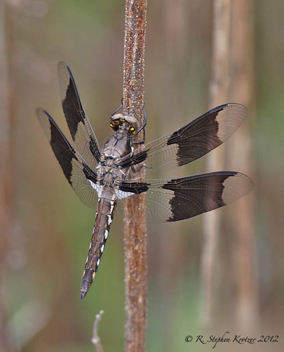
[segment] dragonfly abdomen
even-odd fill
[[[103,198],[99,198],[98,203],[98,209],[96,215],[95,223],[93,231],[88,254],[84,269],[81,286],[80,293],[80,298],[84,299],[91,285],[94,280],[96,273],[100,264],[101,260],[105,247],[106,242],[108,238],[109,233],[111,224],[112,223],[117,201],[114,191],[111,197]],[[102,196],[104,192],[103,190]]]

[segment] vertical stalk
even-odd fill
[[[0,32],[0,49],[1,53],[0,74],[0,123],[1,127],[0,136],[0,227],[0,351],[4,350],[8,352],[12,350],[12,344],[8,337],[7,322],[7,317],[3,300],[4,296],[3,279],[6,273],[6,261],[7,253],[10,248],[9,240],[14,229],[15,215],[15,175],[14,171],[15,165],[15,138],[12,137],[15,133],[17,98],[14,73],[15,71],[14,63],[15,55],[15,41],[14,32],[15,28],[14,11],[13,7],[5,2],[0,3],[0,21],[1,25]]]
[[[145,200],[144,195],[140,195],[127,198],[125,204],[125,257],[126,311],[125,344],[125,351],[130,352],[145,351],[146,339],[147,309],[147,272],[146,231]],[[143,120],[144,90],[144,70],[145,50],[146,16],[147,0],[126,0],[125,19],[124,54],[123,79],[123,113],[135,116],[142,124]],[[135,174],[135,178],[142,179],[146,176],[143,168]],[[139,218],[139,224],[136,222]]]
[[[229,44],[230,34],[230,24],[231,0],[214,0],[214,7],[213,32],[213,46],[212,69],[212,73],[209,96],[209,107],[211,108],[226,102],[228,98],[229,78],[229,60],[230,48]],[[216,258],[216,252],[218,241],[218,237],[220,230],[220,213],[215,211],[203,215],[203,220],[204,242],[202,253],[201,273],[202,287],[202,310],[201,321],[206,328],[212,324],[213,306],[213,296],[214,270]],[[222,149],[219,148],[211,152],[207,159],[206,171],[222,170],[224,163],[224,154]]]
[[[237,323],[239,327],[247,330],[248,328],[255,327],[258,320],[256,315],[258,302],[254,267],[255,257],[254,249],[255,251],[254,241],[255,239],[253,205],[253,194],[237,202],[235,209],[235,219],[234,227],[237,238],[236,243],[236,256],[235,261],[237,276],[237,283],[236,309]],[[233,0],[232,7],[232,30],[231,45],[232,49],[231,66],[231,76],[233,84],[230,93],[230,100],[239,102],[248,107],[249,111],[250,121],[252,116],[252,109],[254,94],[254,45],[253,41],[254,35],[253,30],[254,26],[253,19],[253,0]],[[238,133],[238,138],[231,141],[230,155],[229,160],[233,160],[236,168],[249,175],[252,174],[252,145],[248,122]]]

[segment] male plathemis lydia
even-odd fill
[[[118,109],[110,116],[110,125],[115,133],[110,137],[101,150],[95,135],[82,105],[74,79],[70,69],[63,61],[58,64],[58,70],[63,110],[69,129],[77,150],[73,148],[61,130],[47,111],[41,108],[37,108],[37,115],[66,178],[82,202],[89,207],[97,207],[95,222],[91,241],[82,279],[80,299],[84,299],[96,275],[106,243],[118,200],[137,194],[146,192],[146,199],[147,219],[151,222],[169,222],[183,220],[218,208],[237,200],[247,194],[254,187],[250,178],[242,173],[227,171],[207,173],[174,179],[164,179],[139,181],[129,178],[130,172],[142,167],[152,171],[173,169],[191,162],[201,157],[225,142],[236,130],[240,126],[247,114],[246,108],[239,104],[225,104],[210,110],[178,130],[163,137],[134,149],[134,136],[143,131],[145,137],[146,115],[144,123],[139,125],[138,120],[133,116],[117,113]]]

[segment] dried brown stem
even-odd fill
[[[13,138],[15,130],[17,101],[14,75],[15,69],[14,65],[15,53],[15,39],[14,32],[15,28],[14,9],[5,2],[0,3],[0,50],[1,54],[0,73],[0,124],[1,128],[0,137],[0,228],[0,351],[12,351],[12,343],[9,338],[7,327],[7,317],[5,305],[3,302],[5,291],[3,287],[3,279],[7,270],[7,253],[10,249],[9,239],[14,229],[15,219],[15,174],[14,170],[15,166],[15,139]]]
[[[102,346],[100,342],[100,337],[98,335],[98,324],[101,319],[104,312],[102,309],[99,313],[99,314],[96,315],[93,327],[93,333],[92,340],[91,340],[95,347],[97,352],[103,352],[103,350]]]
[[[237,236],[236,247],[237,289],[236,305],[237,321],[239,327],[245,329],[256,327],[257,320],[257,292],[254,272],[255,252],[255,239],[253,205],[253,192],[252,194],[238,201],[235,207],[235,218],[234,228]],[[254,35],[253,30],[254,26],[253,19],[253,0],[233,0],[232,23],[232,35],[231,40],[232,54],[231,63],[232,71],[231,75],[233,84],[231,88],[230,96],[230,100],[240,102],[249,108],[249,120],[252,121],[253,86],[254,88],[254,48],[253,41]],[[230,155],[229,160],[234,160],[234,167],[249,175],[252,175],[252,148],[251,135],[248,129],[250,123],[246,123],[244,127],[238,132],[238,138],[234,138],[231,142]]]
[[[17,96],[14,71],[15,72],[14,62],[15,58],[15,38],[14,34],[15,28],[14,9],[7,3],[3,1],[0,5],[0,50],[1,54],[0,73],[0,124],[1,128],[0,137],[0,228],[0,351],[12,351],[12,343],[9,338],[8,331],[5,327],[7,324],[7,317],[5,305],[3,302],[5,291],[3,287],[3,279],[7,269],[7,253],[10,249],[9,239],[14,229],[15,219],[15,174],[14,170],[15,166],[15,138],[13,138],[15,130],[17,102]]]
[[[214,0],[213,40],[212,76],[210,86],[209,104],[210,108],[214,107],[223,103],[227,102],[229,85],[229,58],[230,48],[229,44],[230,26],[231,0]],[[203,309],[201,317],[202,323],[206,328],[212,324],[213,305],[213,293],[214,271],[216,256],[216,252],[218,241],[218,235],[220,231],[220,212],[209,212],[203,216],[204,244],[202,254],[201,272],[202,278],[202,305]],[[218,148],[207,157],[207,171],[218,170],[222,170],[224,163],[224,156],[222,150]]]
[[[147,311],[147,265],[145,211],[145,201],[143,195],[127,198],[125,204],[125,271],[126,293],[126,320],[125,343],[125,351],[130,352],[145,351],[146,337]],[[125,21],[124,56],[123,85],[123,107],[124,113],[135,116],[142,124],[143,118],[144,92],[144,66],[145,50],[146,16],[147,0],[126,0]],[[145,175],[143,167],[139,172],[135,173],[135,178],[139,179],[143,179]],[[139,224],[136,222],[139,218]]]

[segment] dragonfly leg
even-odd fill
[[[142,163],[142,164],[135,165],[131,166],[131,170],[134,174],[138,172],[144,167],[146,166]]]
[[[118,108],[114,110],[110,116],[110,118],[118,111],[123,108],[123,98],[121,98],[121,104]]]
[[[139,141],[133,141],[133,144],[144,144],[146,139],[146,133],[145,128],[147,124],[147,117],[145,109],[145,104],[144,102],[143,111],[144,117],[144,121],[142,125],[139,128],[137,132],[137,135],[143,128],[143,139]]]

